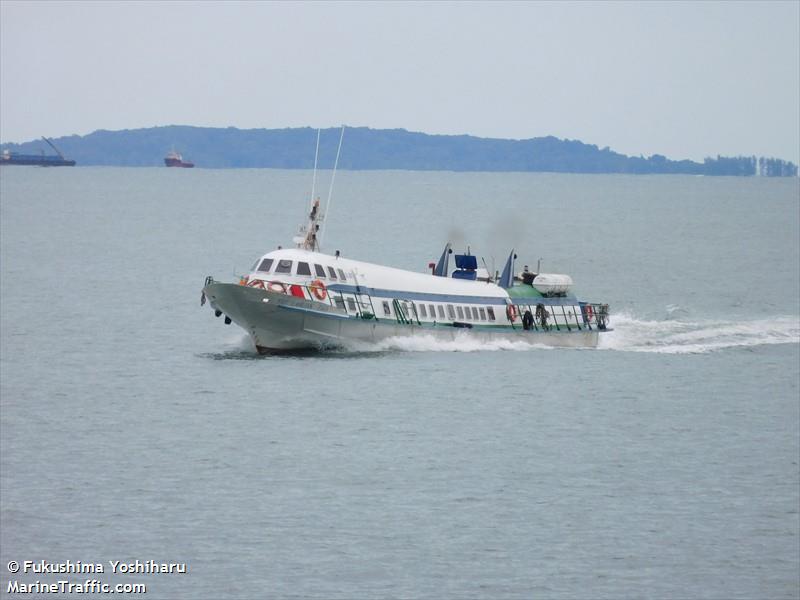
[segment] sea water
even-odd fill
[[[612,328],[596,350],[552,349],[509,341],[483,347],[469,340],[396,339],[318,354],[260,358],[236,325],[227,326],[199,301],[205,275],[233,282],[259,255],[289,241],[308,210],[310,171],[5,167],[0,176],[0,594],[13,582],[96,581],[146,585],[149,598],[798,598],[800,463],[800,216],[798,179],[415,172],[338,172],[322,244],[349,257],[423,272],[449,240],[499,270],[512,248],[530,268],[572,275],[580,298],[610,304]],[[24,573],[24,561],[104,563],[104,574]],[[186,564],[186,574],[112,573],[109,561]],[[326,207],[331,172],[322,172],[316,186]]]

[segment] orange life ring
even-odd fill
[[[321,280],[315,279],[310,285],[310,290],[313,296],[318,300],[322,301],[327,298],[327,293],[325,285]]]
[[[254,279],[245,284],[249,287],[264,289],[264,282],[258,279]]]
[[[588,304],[587,304],[585,308],[586,311],[587,321],[591,321],[593,317],[593,313],[594,313],[592,305]]]
[[[517,310],[514,304],[509,304],[506,311],[508,319],[513,323],[516,319],[517,317]]]
[[[273,281],[268,284],[267,289],[272,292],[281,293],[286,293],[286,289],[284,285],[279,282]]]

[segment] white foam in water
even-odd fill
[[[643,320],[624,313],[613,314],[611,323],[614,330],[600,334],[599,349],[608,350],[673,354],[705,353],[728,348],[775,344],[800,343],[800,319],[796,317],[777,317],[766,319],[744,321],[696,321],[670,320],[675,311],[668,308],[669,317],[665,320]],[[376,343],[349,341],[344,344],[344,350],[358,352],[384,352],[388,351],[423,352],[529,351],[553,348],[540,344],[532,344],[522,340],[498,340],[490,342],[482,342],[467,335],[459,336],[454,340],[441,340],[429,335],[391,337]],[[224,342],[229,350],[244,352],[255,352],[252,342],[245,332],[230,335]]]
[[[227,336],[224,342],[226,349],[233,352],[255,352],[255,347],[249,335],[244,330],[236,330],[232,331],[229,336]]]
[[[490,342],[482,342],[466,335],[458,337],[454,340],[441,340],[429,335],[419,335],[417,336],[401,336],[388,338],[379,342],[371,343],[348,344],[348,349],[362,351],[393,351],[428,352],[465,352],[488,351],[525,351],[533,349],[549,349],[541,344],[531,344],[524,341],[498,340]]]
[[[777,317],[757,320],[723,321],[710,320],[694,322],[678,320],[650,321],[637,319],[627,314],[614,314],[612,320],[614,330],[600,336],[599,348],[610,350],[674,354],[703,353],[728,348],[775,344],[800,343],[800,320],[796,317]]]

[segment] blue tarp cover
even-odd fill
[[[455,255],[455,260],[457,268],[462,269],[477,269],[477,257],[473,255]]]

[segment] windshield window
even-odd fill
[[[306,275],[310,276],[311,275],[311,271],[308,263],[304,262],[298,262],[297,271],[297,275]]]
[[[290,260],[279,260],[275,273],[284,273],[286,274],[291,273],[291,270],[293,262]]]
[[[265,258],[267,259],[263,259],[258,267],[258,271],[268,273],[271,269],[273,263],[273,259],[269,258]]]
[[[318,264],[314,264],[316,275],[319,277],[325,278],[326,276],[325,271],[323,266]]]

